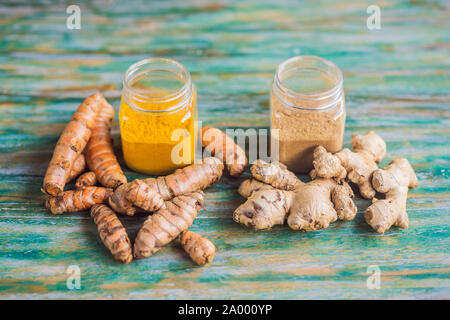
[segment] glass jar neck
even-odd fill
[[[124,76],[123,81],[123,90],[122,95],[128,105],[137,111],[147,113],[155,113],[159,114],[175,112],[182,109],[188,105],[193,93],[193,85],[190,74],[184,66],[174,60],[163,58],[150,58],[138,62],[129,67]]]
[[[277,99],[285,106],[291,108],[309,111],[319,111],[329,110],[341,105],[343,100],[343,80],[342,73],[338,67],[332,62],[322,58],[314,56],[299,56],[287,60],[278,66],[274,79],[272,90]]]

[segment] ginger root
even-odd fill
[[[134,245],[134,258],[141,258],[149,257],[177,237],[182,232],[190,227],[204,203],[204,194],[201,190],[195,192],[178,196],[166,202],[164,207],[160,208],[157,212],[147,218],[138,233]]]
[[[255,179],[247,179],[242,182],[238,189],[238,193],[242,196],[246,198],[248,198],[255,192],[260,190],[264,188],[267,189],[273,189],[273,187],[265,183],[259,181]]]
[[[194,164],[181,169],[178,169],[172,174],[155,178],[149,178],[141,180],[149,186],[152,191],[139,195],[139,203],[147,202],[148,205],[154,201],[161,203],[154,199],[156,192],[165,202],[177,196],[193,192],[198,190],[202,190],[210,186],[221,178],[224,166],[220,160],[214,157],[208,157]],[[109,201],[110,206],[117,212],[132,216],[140,208],[139,204],[135,203],[138,198],[133,198],[130,188],[137,185],[132,186],[128,183],[120,186],[115,190]]]
[[[44,178],[43,189],[46,193],[53,196],[57,196],[62,194],[66,183],[72,170],[75,159],[79,156],[85,147],[90,137],[96,121],[101,105],[104,100],[102,94],[97,93],[85,99],[81,105],[77,109],[61,135],[57,143],[50,163]]]
[[[189,255],[194,262],[198,265],[204,265],[213,261],[216,248],[212,242],[206,238],[189,230],[184,230],[180,235],[180,242],[183,248]]]
[[[71,181],[80,175],[87,167],[85,157],[83,154],[80,154],[75,160],[73,164],[72,168],[67,179],[66,183]]]
[[[218,158],[225,164],[230,176],[237,177],[241,175],[244,171],[248,161],[244,150],[234,142],[234,140],[229,137],[223,132],[216,128],[207,126],[202,128],[202,145],[209,154]]]
[[[372,185],[376,191],[386,194],[386,198],[382,200],[376,200],[372,205],[368,207],[365,213],[365,220],[371,227],[379,233],[383,233],[390,229],[391,225],[403,228],[408,228],[409,221],[406,209],[406,201],[408,192],[408,188],[414,188],[418,186],[418,180],[412,167],[406,158],[400,158],[392,161],[387,167],[374,171],[372,178]]]
[[[239,192],[242,195],[248,197],[248,200],[237,208],[233,215],[233,219],[237,222],[253,229],[269,229],[275,225],[284,223],[287,214],[292,204],[293,192],[276,189],[269,185],[251,179],[243,182],[240,187]]]
[[[377,165],[385,155],[386,151],[386,142],[372,130],[363,135],[357,134],[352,135],[351,140],[354,152],[346,148],[334,154],[328,153],[321,145],[315,148],[313,158],[313,164],[314,168],[310,174],[313,179],[317,177],[328,178],[335,178],[342,179],[346,178],[357,185],[362,196],[367,199],[371,199],[375,196],[376,192],[371,184],[372,173],[378,169]]]
[[[112,193],[112,189],[100,187],[86,187],[86,188],[77,190],[65,191],[62,195],[54,197],[50,196],[46,199],[45,204],[46,208],[50,210],[54,214],[61,214],[67,212],[74,212],[86,210],[90,209],[93,205],[98,204],[106,203],[108,199]]]
[[[95,173],[91,171],[84,173],[79,176],[76,181],[75,186],[76,189],[83,189],[86,187],[91,186],[95,186],[96,182],[97,184],[97,179]]]
[[[115,259],[120,261],[125,264],[127,264],[132,261],[132,247],[126,230],[114,212],[107,205],[100,204],[92,206],[90,214],[97,226],[100,238],[104,244],[112,254]]]
[[[286,219],[289,227],[295,230],[311,231],[329,227],[330,223],[338,220],[351,220],[355,217],[357,209],[352,199],[353,193],[347,183],[334,180],[320,178],[307,183],[301,181],[282,164],[275,162],[270,164],[258,159],[252,166],[250,170],[253,174],[253,178],[261,181],[248,180],[243,182],[239,189],[241,195],[248,197],[247,201],[237,208],[233,215],[233,219],[237,222],[256,229],[268,229],[277,224],[283,224]]]
[[[353,220],[357,212],[357,208],[352,200],[353,193],[349,185],[343,181],[341,185],[332,179],[317,179],[307,183],[303,184],[295,189],[294,198],[287,221],[289,227],[295,230],[311,231],[326,228],[337,219],[346,221]]]
[[[128,182],[120,166],[114,153],[113,144],[110,132],[115,112],[113,107],[104,98],[100,105],[100,110],[91,136],[86,146],[86,162],[91,171],[95,172],[98,180],[103,186],[110,188],[114,188]]]
[[[289,171],[285,165],[279,162],[270,163],[270,164],[262,160],[256,160],[253,164],[250,169],[253,177],[258,180],[279,189],[287,190],[294,190],[298,185],[302,183],[296,176],[293,172]]]

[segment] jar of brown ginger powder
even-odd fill
[[[331,152],[338,152],[342,147],[346,115],[342,73],[338,67],[330,61],[316,56],[299,56],[287,60],[278,66],[274,79],[271,92],[271,118],[272,140],[272,147],[277,141],[279,149],[279,161],[287,165],[289,169],[297,173],[307,173],[312,169],[313,151],[316,146],[321,145]]]

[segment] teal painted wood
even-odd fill
[[[294,4],[290,1],[251,1],[197,2],[193,4],[183,1],[126,4],[122,1],[100,1],[81,3],[81,30],[67,30],[65,5],[41,5],[38,1],[19,5],[12,1],[1,1],[0,7],[0,298],[192,298],[196,299],[215,298],[287,299],[308,298],[450,298],[450,227],[450,151],[449,42],[448,25],[449,8],[445,1],[386,1],[381,3],[382,29],[369,31],[366,27],[366,9],[372,1],[311,1]],[[276,66],[285,59],[298,54],[313,54],[332,60],[343,70],[348,112],[345,139],[348,146],[350,134],[374,129],[386,139],[389,152],[383,166],[395,157],[408,157],[419,177],[420,187],[410,191],[408,202],[410,229],[393,229],[383,235],[376,234],[365,224],[362,213],[370,202],[357,199],[359,213],[355,221],[333,224],[329,229],[308,233],[300,233],[281,226],[265,232],[252,231],[232,222],[231,213],[243,200],[236,191],[239,182],[226,178],[207,191],[205,209],[195,221],[192,229],[210,238],[219,248],[213,263],[207,267],[195,267],[174,242],[152,257],[123,266],[115,262],[101,243],[88,213],[75,213],[53,218],[42,206],[41,182],[56,139],[82,98],[100,88],[117,108],[119,102],[122,74],[133,62],[149,56],[166,56],[182,62],[191,72],[198,90],[199,116],[205,123],[222,127],[267,127],[269,123],[269,88]],[[81,290],[71,290],[66,287],[66,268],[77,264],[81,269]],[[381,268],[381,290],[367,290],[367,267],[375,264]],[[121,217],[133,239],[144,217]],[[113,135],[119,152],[118,124]],[[140,176],[127,170],[129,179]]]

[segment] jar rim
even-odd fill
[[[304,101],[320,102],[322,100],[326,100],[333,98],[330,102],[322,106],[313,108],[303,107],[284,101],[289,106],[297,109],[314,111],[315,110],[324,110],[333,107],[340,99],[343,93],[343,77],[342,72],[337,65],[329,60],[317,56],[309,55],[305,55],[301,56],[295,56],[284,61],[277,67],[274,79],[274,83],[281,92],[291,98]],[[288,70],[287,66],[292,63],[303,60],[310,60],[313,62],[319,62],[324,64],[329,67],[332,72],[336,75],[336,80],[332,88],[322,92],[313,94],[297,92],[289,88],[282,84],[281,75],[284,72]]]
[[[181,100],[180,102],[164,110],[152,110],[144,109],[131,102],[126,97],[127,95],[124,91],[123,96],[127,101],[130,106],[138,111],[148,113],[163,113],[176,111],[180,109],[186,104],[192,93],[192,86],[193,86],[190,74],[184,65],[172,59],[159,57],[151,57],[139,61],[131,65],[126,71],[123,77],[123,90],[132,94],[134,100],[145,103],[153,102],[166,103],[179,99],[186,95],[186,98]],[[134,75],[143,67],[153,63],[166,63],[169,65],[175,66],[182,75],[184,82],[183,86],[175,92],[161,96],[154,96],[143,94],[128,84],[130,81],[135,79]],[[170,71],[162,67],[154,70],[165,71]]]

